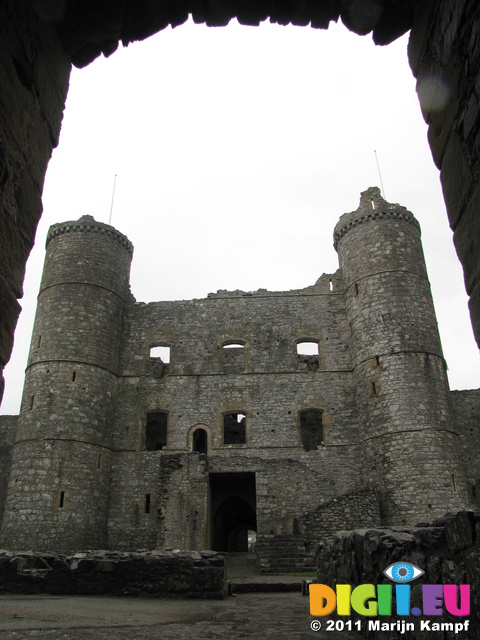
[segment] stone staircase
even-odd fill
[[[227,554],[228,558],[227,565],[227,595],[234,595],[253,593],[292,592],[302,593],[302,595],[308,595],[309,584],[315,581],[310,572],[311,567],[299,567],[300,562],[295,567],[295,572],[283,573],[274,572],[266,573],[260,571],[258,564],[256,552],[242,553],[236,552]]]
[[[305,545],[302,536],[294,534],[268,535],[257,535],[256,550],[258,566],[260,573],[296,573],[311,572],[315,571],[315,563],[313,554],[308,553],[305,549]]]

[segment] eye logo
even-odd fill
[[[415,579],[424,574],[424,571],[412,564],[405,562],[395,562],[384,570],[384,575],[391,580],[397,583],[407,583]]]

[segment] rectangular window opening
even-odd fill
[[[305,451],[314,451],[323,443],[323,420],[322,411],[318,409],[306,409],[301,411],[300,412],[300,433],[303,447]]]
[[[97,469],[100,469],[101,467],[101,454],[98,454],[97,463]]]
[[[316,341],[312,341],[304,340],[297,343],[297,355],[302,356],[307,356],[305,355],[314,356],[319,356],[319,343]]]
[[[160,359],[164,364],[170,364],[170,355],[171,349],[167,346],[154,346],[150,348],[150,358]]]
[[[245,370],[245,345],[237,342],[230,342],[223,345],[222,351],[223,353],[223,373],[243,373]]]
[[[231,412],[223,415],[224,444],[246,444],[246,414],[239,412]]]
[[[310,340],[302,340],[297,343],[296,347],[297,353],[297,359],[299,366],[303,369],[310,371],[317,371],[320,365],[319,356],[319,345],[318,341]]]
[[[33,395],[31,396],[30,409],[32,410],[34,409],[35,399],[35,395]]]
[[[59,504],[59,508],[64,508],[65,500],[65,491],[61,491],[60,493]]]
[[[72,376],[72,382],[75,382],[76,378],[76,371],[73,371]]]
[[[453,474],[451,475],[452,479],[453,490],[456,491],[455,479],[455,475]]]
[[[146,514],[150,514],[151,504],[151,495],[150,493],[146,493],[145,496],[145,512]]]
[[[145,436],[145,447],[147,451],[158,451],[163,449],[167,444],[167,435],[168,413],[163,411],[154,411],[147,414]]]
[[[39,335],[38,340],[37,347],[40,348],[42,339],[42,337],[43,336]]]

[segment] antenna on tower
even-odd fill
[[[374,150],[375,157],[378,171],[380,182],[382,194],[384,199],[386,199],[386,196],[384,188],[381,174],[379,164],[376,150]]]
[[[111,207],[110,211],[109,224],[110,226],[111,222],[113,209],[115,192],[115,188],[116,184],[117,174],[115,174],[114,181],[112,196]]]

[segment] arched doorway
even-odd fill
[[[236,495],[228,498],[219,506],[214,516],[213,531],[213,548],[218,551],[239,552],[248,552],[248,534],[249,530],[256,530],[256,516],[255,511],[251,505],[244,499]]]
[[[217,551],[232,552],[247,552],[249,548],[249,531],[257,531],[255,484],[255,473],[210,473],[210,482],[211,512],[212,531],[212,549]]]

